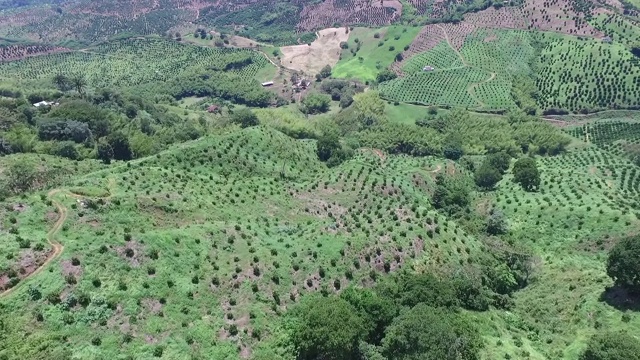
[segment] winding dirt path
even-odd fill
[[[34,271],[21,280],[17,285],[0,293],[0,298],[8,296],[14,291],[22,286],[26,281],[40,273],[44,268],[61,255],[64,250],[64,246],[55,240],[55,237],[64,224],[68,216],[68,208],[54,198],[55,195],[63,191],[60,189],[55,189],[50,191],[47,195],[57,209],[58,214],[58,218],[51,229],[47,234],[47,240],[54,250],[41,265]]]
[[[41,272],[48,265],[60,256],[64,250],[64,246],[54,239],[62,228],[68,217],[68,208],[54,198],[55,196],[62,193],[76,199],[84,199],[88,197],[73,193],[67,190],[59,189],[54,189],[48,192],[47,196],[52,202],[56,208],[58,213],[58,218],[50,230],[47,234],[46,238],[53,250],[48,256],[46,260],[34,271],[25,277],[15,286],[0,293],[0,298],[7,296],[20,287],[28,280]],[[108,181],[109,196],[100,198],[98,199],[110,200],[114,195],[117,184],[114,178],[109,178]]]
[[[462,62],[465,66],[470,66],[459,51],[455,48],[451,42],[447,32],[446,29],[441,26],[442,25],[437,24],[436,26],[442,31],[447,43],[452,50],[456,53]]]
[[[475,88],[481,85],[489,82],[493,80],[494,80],[497,75],[495,72],[491,72],[491,74],[489,78],[477,83],[473,83],[468,86],[467,91],[476,102],[480,104],[481,107],[486,107],[486,104],[479,99],[475,94]]]

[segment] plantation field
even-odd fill
[[[458,50],[443,27],[444,37],[440,40],[436,40],[429,45],[427,51],[421,52],[403,61],[401,69],[402,77],[381,85],[381,92],[389,99],[394,101],[413,102],[428,105],[448,106],[485,109],[511,109],[517,107],[511,94],[513,76],[531,76],[530,62],[535,55],[531,43],[530,33],[522,31],[479,30],[465,36]],[[416,52],[420,45],[412,45],[415,50],[409,49],[408,54]],[[435,70],[423,71],[424,66],[430,66]]]
[[[211,69],[224,69],[226,65],[240,57],[250,56],[249,64],[229,70],[247,80],[255,78],[260,72],[263,79],[275,71],[265,74],[262,69],[273,68],[262,54],[240,49],[215,49],[186,45],[172,41],[150,38],[152,39],[132,39],[109,42],[93,48],[67,53],[61,53],[36,57],[0,64],[0,79],[25,84],[50,83],[52,78],[59,74],[83,74],[89,85],[94,87],[131,86],[160,81],[165,81],[180,75]]]
[[[608,44],[598,40],[578,40],[570,38],[549,36],[541,53],[540,66],[536,83],[540,93],[539,103],[542,108],[562,108],[574,111],[608,108],[623,108],[637,106],[640,96],[640,64],[627,48],[621,44],[616,42]]]
[[[350,284],[372,284],[378,276],[408,266],[442,272],[481,251],[481,245],[455,224],[433,210],[424,199],[432,181],[431,171],[440,166],[435,158],[380,157],[366,151],[339,167],[329,170],[316,160],[313,142],[296,141],[268,128],[258,127],[188,143],[153,157],[72,180],[50,197],[69,211],[58,238],[64,245],[64,253],[46,271],[27,281],[52,299],[56,296],[65,304],[88,294],[89,304],[61,307],[44,300],[26,301],[27,284],[20,286],[5,308],[13,317],[5,344],[26,349],[36,358],[40,348],[55,351],[59,344],[41,337],[45,332],[51,336],[67,336],[76,356],[115,356],[123,351],[149,358],[159,347],[166,357],[180,357],[186,350],[197,356],[231,358],[260,351],[259,340],[276,336],[276,316],[313,291],[337,292]],[[8,199],[7,206],[20,200],[29,211],[11,212],[19,229],[17,236],[40,238],[50,226],[55,208],[44,193],[36,193],[22,200]],[[12,330],[32,321],[34,312],[44,315],[36,335],[24,338]],[[9,246],[14,259],[23,259],[28,251]],[[424,227],[418,217],[435,226]],[[282,170],[287,178],[278,178]]]
[[[340,59],[332,71],[333,76],[339,78],[356,78],[365,81],[374,80],[378,72],[392,64],[398,52],[402,52],[404,48],[410,44],[420,29],[416,27],[391,26],[379,29],[355,28],[350,32],[348,42],[349,48],[343,50]],[[378,34],[378,39],[374,36]]]

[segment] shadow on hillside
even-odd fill
[[[600,300],[617,309],[621,311],[629,310],[634,311],[640,311],[640,294],[634,294],[621,287],[617,286],[612,286],[606,288],[600,296]]]

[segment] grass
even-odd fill
[[[333,68],[332,75],[338,78],[356,78],[365,81],[374,80],[378,72],[390,65],[395,61],[395,57],[397,53],[403,51],[404,47],[409,45],[421,29],[419,27],[399,26],[391,26],[379,29],[359,28],[354,28],[350,33],[348,43],[350,48],[342,51],[340,62]],[[357,49],[356,38],[361,44],[360,50],[353,54],[351,51]],[[375,34],[379,34],[379,38],[374,37]],[[381,41],[383,46],[378,46]],[[393,46],[394,50],[388,50]]]

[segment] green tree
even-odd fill
[[[502,175],[498,169],[492,166],[485,161],[474,173],[474,180],[477,186],[484,189],[488,190],[493,189],[498,182],[502,180]]]
[[[106,140],[102,140],[98,143],[97,150],[97,158],[101,160],[106,164],[110,164],[114,156],[113,148],[111,146]]]
[[[539,186],[540,182],[540,174],[536,162],[533,158],[529,157],[524,157],[516,161],[514,165],[513,172],[514,180],[518,183],[527,191],[532,191]]]
[[[495,153],[488,155],[485,161],[487,164],[496,169],[502,174],[503,174],[509,169],[511,161],[511,156],[505,152],[501,151],[502,152]]]
[[[80,95],[84,95],[87,84],[87,82],[83,75],[77,75],[72,78],[71,77],[71,82],[74,88]]]
[[[468,207],[470,200],[470,185],[463,177],[445,176],[439,173],[436,179],[436,188],[432,200],[435,208],[443,210],[448,213],[451,214],[459,212]]]
[[[328,161],[333,155],[341,146],[337,135],[333,133],[327,133],[320,137],[317,142],[316,151],[318,158],[322,161]]]
[[[398,76],[394,72],[388,69],[383,69],[378,73],[376,77],[376,82],[381,83],[395,79]]]
[[[331,100],[328,95],[316,93],[312,93],[307,96],[302,100],[301,107],[302,112],[306,114],[315,114],[324,113],[328,111],[330,107]]]
[[[354,96],[354,102],[355,114],[362,127],[370,127],[379,124],[383,119],[385,114],[386,104],[380,97],[379,93],[375,91],[369,91],[362,93],[360,93]]]
[[[365,337],[365,328],[362,320],[357,314],[357,310],[345,300],[338,297],[325,297],[315,296],[306,299],[294,313],[297,320],[291,335],[294,344],[298,352],[298,358],[302,360],[315,360],[319,359],[334,360],[349,360],[357,358],[359,341]]]
[[[238,124],[243,128],[254,126],[256,126],[259,124],[259,120],[255,113],[249,109],[241,109],[234,112],[231,116],[231,122]]]
[[[324,79],[330,77],[332,73],[332,69],[330,65],[325,65],[321,70],[319,74],[322,79]]]
[[[132,151],[130,145],[129,140],[125,134],[119,131],[118,131],[111,134],[107,137],[107,141],[111,147],[113,152],[113,158],[117,160],[121,160],[126,161],[131,160],[133,157]]]
[[[125,109],[125,113],[126,115],[129,119],[133,119],[137,116],[138,112],[138,108],[134,105],[133,104],[129,104]]]
[[[450,159],[455,161],[461,158],[464,154],[461,137],[457,133],[453,133],[448,135],[445,139],[443,146],[443,153],[446,158]]]
[[[8,189],[16,193],[23,192],[29,190],[34,184],[37,178],[37,173],[35,165],[33,163],[26,161],[21,161],[17,162],[12,162],[9,166],[6,174]]]
[[[383,354],[390,360],[475,360],[479,358],[478,353],[482,345],[478,332],[471,323],[462,316],[445,310],[431,307],[425,304],[419,304],[395,319],[388,329],[382,344]]]
[[[610,250],[607,263],[607,274],[614,280],[615,284],[636,293],[640,293],[640,236],[632,236],[621,240]]]
[[[587,348],[580,358],[580,360],[640,360],[640,343],[636,337],[621,331],[606,331],[599,332],[590,339]]]
[[[359,315],[363,319],[367,333],[366,341],[372,344],[379,345],[383,338],[386,327],[391,324],[398,312],[398,308],[394,302],[388,298],[380,296],[370,289],[361,289],[353,287],[349,287],[339,296],[347,301],[357,310]]]
[[[67,91],[72,87],[72,83],[70,79],[66,76],[62,74],[58,74],[54,76],[53,80],[53,84],[61,91]]]

